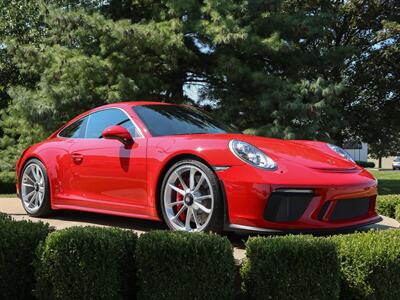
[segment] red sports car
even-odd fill
[[[357,165],[342,148],[323,142],[273,139],[242,134],[212,118],[204,112],[189,106],[150,102],[124,102],[99,107],[80,115],[55,132],[46,140],[27,149],[17,163],[17,192],[28,215],[40,217],[60,209],[78,210],[163,221],[173,230],[196,231],[220,231],[224,230],[269,232],[288,231],[315,231],[334,230],[374,223],[381,219],[375,212],[375,203],[377,192],[377,182],[371,174]]]

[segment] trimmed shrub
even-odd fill
[[[36,266],[37,284],[36,296],[40,299],[122,299],[135,298],[135,250],[137,237],[133,232],[110,228],[86,227],[74,227],[58,231],[50,234],[38,252],[39,261]]]
[[[375,168],[375,164],[374,162],[364,161],[356,161],[356,164],[364,168]]]
[[[41,241],[44,241],[49,232],[49,228],[48,224],[40,223],[35,223],[27,221],[13,221],[6,215],[2,214],[0,218],[0,299],[33,299],[32,293],[35,283],[33,264],[36,256],[36,250]]]
[[[400,299],[400,231],[396,230],[389,230],[380,232],[375,231],[332,237],[332,239],[338,246],[339,257],[341,265],[341,299],[383,299],[388,300],[393,299]]]
[[[395,214],[396,206],[400,205],[400,195],[396,194],[392,194],[394,195],[390,195],[378,196],[377,198],[376,205],[376,209],[379,214],[392,218],[395,218]]]
[[[212,234],[178,232],[160,231],[153,231],[142,235],[139,239],[136,253],[138,270],[139,299],[232,299],[234,292],[235,270],[232,247],[227,238]]]
[[[5,213],[0,212],[0,221],[10,221],[12,220],[10,216]]]
[[[400,222],[400,204],[396,206],[395,211],[395,219]]]
[[[241,271],[245,297],[253,299],[338,299],[339,295],[339,281],[340,283],[339,264],[335,244],[328,240],[323,238],[316,238],[309,236],[296,236],[290,235],[282,237],[260,237],[250,238],[246,244],[246,259]]]

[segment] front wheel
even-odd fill
[[[198,232],[205,231],[211,231],[218,232],[222,231],[223,217],[223,210],[219,184],[217,177],[209,167],[199,161],[190,159],[180,161],[172,166],[168,171],[164,177],[160,195],[162,213],[165,221],[170,229],[178,231]]]

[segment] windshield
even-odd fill
[[[159,136],[179,135],[188,134],[206,134],[229,133],[238,133],[234,129],[217,121],[207,114],[199,110],[189,106],[163,105],[154,104],[153,105],[134,106],[133,109],[146,126],[152,135],[156,137]]]
[[[395,157],[394,160],[396,162],[400,162],[400,157]]]

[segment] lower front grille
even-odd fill
[[[322,220],[326,213],[328,209],[332,202],[331,200],[327,201],[326,201],[320,211],[318,215],[318,220]]]
[[[329,221],[333,221],[349,219],[360,217],[367,215],[369,210],[370,204],[370,198],[357,198],[355,199],[351,199],[337,200],[333,210],[329,217]]]
[[[301,193],[273,192],[269,198],[266,206],[264,212],[264,219],[275,222],[289,222],[298,220],[303,214],[312,199],[313,195],[312,193]]]

